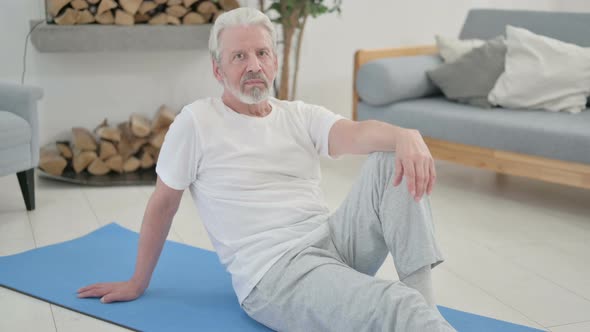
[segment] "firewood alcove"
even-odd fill
[[[212,24],[218,16],[240,6],[236,0],[220,0],[216,1],[206,0],[46,0],[46,18],[42,20],[34,20],[30,21],[32,43],[39,52],[72,52],[76,53],[87,52],[123,52],[189,50],[206,49],[208,37]]]
[[[112,126],[106,119],[93,130],[81,127],[73,127],[67,140],[58,140],[42,147],[40,153],[39,172],[42,176],[67,182],[90,185],[117,185],[154,184],[156,179],[155,167],[163,141],[170,125],[177,113],[164,105],[159,108],[152,120],[141,114],[131,114],[128,120]]]

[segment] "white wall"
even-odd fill
[[[49,142],[59,133],[73,126],[84,126],[92,128],[105,117],[114,122],[123,121],[132,111],[152,115],[161,103],[165,103],[176,109],[198,98],[221,94],[221,89],[212,76],[205,42],[202,50],[141,53],[115,53],[59,54],[39,53],[30,44],[27,59],[26,83],[43,87],[45,95],[40,103],[41,143]],[[451,1],[429,0],[344,0],[341,17],[335,14],[308,21],[304,42],[297,98],[322,105],[350,117],[351,109],[352,63],[354,51],[361,48],[401,46],[432,43],[434,33],[457,35],[469,8],[479,7],[516,8],[522,9],[590,11],[590,4],[585,0],[521,0],[517,2],[486,0],[457,0]],[[0,81],[19,82],[22,68],[22,53],[29,20],[44,17],[43,0],[0,0]],[[254,6],[259,1],[245,0],[241,2]]]

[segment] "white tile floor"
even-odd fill
[[[439,181],[431,199],[439,239],[447,260],[433,272],[437,300],[442,305],[499,319],[557,332],[590,331],[590,195],[589,191],[494,173],[437,161]],[[151,186],[98,188],[74,186],[41,179],[37,180],[37,209],[29,214],[25,211],[15,175],[0,178],[0,255],[7,255],[81,236],[103,225],[115,221],[133,230],[139,230],[144,207],[152,190]],[[122,331],[122,328],[0,288],[0,331]],[[331,209],[336,208],[346,195],[364,158],[360,157],[345,157],[340,161],[324,161],[324,189]],[[168,238],[192,245],[213,249],[189,196],[186,192]],[[393,265],[389,259],[377,275],[382,278],[397,279]]]

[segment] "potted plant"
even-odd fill
[[[279,42],[282,46],[282,58],[280,72],[280,81],[275,83],[275,93],[277,98],[281,99],[290,100],[295,98],[303,33],[307,20],[310,16],[313,18],[336,11],[340,14],[340,10],[342,0],[332,0],[328,1],[320,0],[271,0],[267,6],[264,0],[259,0],[259,9],[269,15],[274,23],[280,26],[279,34],[282,33],[282,38]],[[294,59],[293,78],[292,85],[290,85],[291,63],[291,56],[293,51],[294,53]],[[331,5],[326,4],[329,1]]]

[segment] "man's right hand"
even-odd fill
[[[100,302],[106,303],[126,301],[131,301],[136,299],[142,295],[145,289],[145,288],[132,281],[123,281],[125,282],[120,282],[98,283],[80,288],[77,292],[79,298],[100,298]]]
[[[181,201],[183,190],[176,190],[168,186],[158,177],[155,190],[151,196],[146,209],[140,232],[136,265],[134,274],[128,281],[118,282],[98,283],[80,288],[77,292],[79,298],[100,298],[102,303],[107,303],[134,300],[141,296],[147,287],[163,247],[171,226],[173,218]]]

